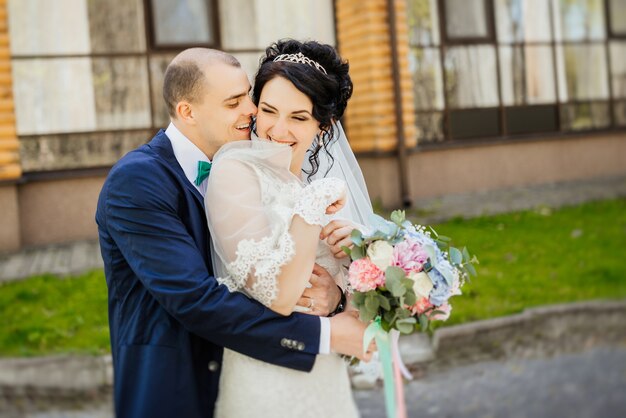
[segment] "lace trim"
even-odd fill
[[[278,295],[277,278],[280,274],[282,266],[289,262],[295,254],[295,245],[291,236],[286,228],[281,234],[280,228],[276,228],[272,234],[257,241],[253,239],[241,240],[237,245],[236,260],[226,265],[226,269],[229,274],[227,278],[217,278],[218,282],[227,286],[231,292],[244,289],[256,300],[269,307]],[[247,286],[247,280],[251,273],[255,277],[251,288]]]
[[[345,195],[346,189],[346,185],[344,181],[336,178],[323,178],[314,181],[302,189],[294,208],[294,215],[300,215],[308,224],[322,226],[326,225],[328,218],[325,214],[327,207],[338,200],[341,197]]]

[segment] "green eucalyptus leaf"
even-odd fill
[[[351,250],[350,248],[345,246],[341,246],[341,250],[350,257],[351,255]]]
[[[377,312],[380,305],[379,300],[376,296],[370,297],[370,295],[367,296],[365,300],[365,307],[370,311],[372,311]]]
[[[406,294],[407,290],[402,284],[401,282],[396,281],[391,284],[390,290],[393,296],[398,297],[400,297]]]
[[[404,301],[406,305],[411,306],[415,304],[417,298],[413,290],[409,290],[404,296],[405,300]]]
[[[361,292],[354,292],[352,295],[352,300],[355,304],[359,304],[360,305],[364,303],[365,298],[365,294]]]
[[[391,324],[395,319],[396,315],[394,311],[388,311],[383,314],[383,318],[387,323]]]
[[[451,262],[457,265],[461,264],[463,260],[463,256],[460,250],[454,247],[450,247],[449,251],[450,259]]]
[[[406,217],[405,211],[401,210],[397,210],[392,212],[390,217],[391,221],[395,223],[396,225],[401,226],[404,221]]]
[[[366,306],[363,306],[360,310],[360,319],[364,322],[368,322],[374,319],[377,314],[377,311],[373,311],[369,310]]]
[[[351,238],[353,243],[357,246],[361,246],[363,243],[363,237],[362,233],[358,229],[354,229],[351,234]]]
[[[355,261],[359,259],[364,258],[365,254],[365,252],[363,248],[355,245],[352,249],[350,255],[352,260]]]
[[[389,300],[383,295],[379,294],[378,297],[378,299],[380,306],[381,307],[386,310],[388,311],[392,308],[391,307]]]
[[[399,320],[411,317],[412,316],[411,312],[407,309],[402,307],[398,307],[396,310],[396,314]]]
[[[463,255],[463,260],[466,262],[470,261],[470,257],[471,259],[468,249],[467,251],[467,247],[463,247],[462,253]]]
[[[419,323],[421,327],[422,332],[424,332],[428,329],[429,321],[426,315],[424,314],[420,315],[419,316]]]
[[[465,267],[467,271],[470,275],[477,276],[477,273],[475,267],[470,263],[469,263],[465,265]]]
[[[401,280],[402,285],[406,287],[408,291],[409,290],[412,289],[414,284],[414,280],[409,278],[406,278]]]
[[[406,273],[405,272],[402,268],[394,266],[389,266],[385,271],[386,282],[392,281],[396,281],[400,282],[406,277]]]
[[[410,334],[412,333],[414,329],[414,324],[402,323],[400,321],[396,321],[395,327],[400,333],[405,334]]]
[[[423,248],[424,250],[427,254],[431,261],[432,262],[434,262],[434,260],[437,260],[435,249],[430,245],[425,245]]]

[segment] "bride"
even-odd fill
[[[298,309],[297,303],[306,288],[315,264],[319,264],[329,272],[344,291],[348,290],[344,275],[346,260],[337,258],[327,240],[320,240],[322,228],[333,219],[342,218],[364,226],[372,210],[363,177],[338,120],[342,116],[352,92],[352,83],[348,74],[348,66],[331,46],[317,42],[279,41],[267,49],[255,79],[253,99],[258,108],[256,134],[251,141],[238,141],[223,146],[214,158],[205,201],[210,231],[213,238],[212,253],[217,279],[232,291],[243,292],[280,314],[287,315]],[[308,373],[283,368],[225,349],[216,412],[216,417],[355,417],[359,415],[352,397],[346,363],[337,354],[318,355],[313,369]],[[308,313],[317,314],[314,300],[310,298]],[[293,341],[284,339],[282,344],[295,345],[292,349],[303,350]]]

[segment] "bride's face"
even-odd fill
[[[259,137],[268,139],[275,142],[286,144],[292,147],[292,160],[290,169],[295,175],[300,176],[302,165],[306,152],[310,147],[314,138],[319,132],[319,122],[312,116],[313,104],[309,97],[300,91],[288,80],[282,77],[276,77],[266,83],[260,94],[257,117],[257,133]]]

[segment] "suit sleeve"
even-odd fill
[[[214,277],[210,276],[202,256],[178,214],[177,207],[181,198],[179,186],[165,170],[155,170],[154,164],[145,164],[145,167],[120,167],[109,175],[105,191],[106,228],[136,275],[149,292],[167,312],[191,332],[214,343],[269,363],[304,371],[311,370],[319,348],[320,328],[319,318],[310,315],[294,314],[288,317],[282,317],[240,293],[232,293],[224,286],[219,285]],[[280,343],[285,338],[304,343],[288,349]]]

